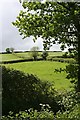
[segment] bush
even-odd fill
[[[25,74],[24,73],[17,70],[9,69],[8,69],[4,67],[2,67],[2,85],[3,89],[2,94],[2,114],[4,115],[8,114],[9,111],[14,111],[12,112],[16,113],[23,110],[27,109],[32,108],[39,110],[40,110],[40,108],[39,104],[41,103],[45,104],[49,104],[52,108],[52,110],[56,113],[60,108],[60,107],[56,102],[54,98],[54,89],[52,84],[48,82],[42,82],[40,79],[33,75]]]
[[[10,48],[6,48],[6,53],[11,53],[10,50]]]
[[[68,58],[68,52],[66,52],[61,56],[64,58]]]
[[[58,93],[57,95],[57,99],[59,100],[57,100],[60,105],[63,106],[65,106],[62,108],[62,111],[58,111],[56,114],[56,118],[59,118],[66,119],[66,118],[70,120],[79,120],[80,118],[80,93],[73,90],[68,92],[66,91],[62,93]],[[63,109],[64,108],[64,111]]]
[[[39,47],[35,46],[33,47],[32,47],[30,51],[31,51],[31,57],[33,57],[35,61],[37,60]]]
[[[1,120],[80,120],[80,106],[75,105],[77,106],[75,106],[73,112],[72,110],[70,111],[61,112],[59,110],[55,116],[54,113],[54,112],[50,110],[50,106],[47,104],[42,104],[41,109],[40,111],[34,110],[31,108],[29,110],[21,111],[18,113],[17,112],[14,116],[13,112],[10,111],[9,114],[10,115],[4,116],[3,115]]]
[[[44,60],[46,60],[47,56],[48,56],[48,52],[47,51],[43,51],[42,55],[41,55]]]
[[[13,115],[13,112],[9,112],[9,115],[7,116],[3,116],[1,120],[54,120],[54,113],[53,112],[49,110],[48,106],[44,105],[42,105],[42,107],[40,111],[34,110],[31,108],[29,110],[21,111],[17,114]],[[46,108],[43,107],[46,106]]]

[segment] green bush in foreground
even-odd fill
[[[41,104],[41,110],[38,112],[37,110],[33,110],[31,107],[29,110],[21,111],[18,113],[14,115],[13,116],[13,112],[9,112],[9,115],[7,116],[3,116],[1,120],[80,120],[80,107],[76,105],[73,111],[69,112],[71,111],[67,112],[69,111],[63,112],[63,113],[59,111],[59,113],[58,111],[56,115],[54,115],[54,114],[50,109],[49,111],[50,107],[48,104]]]
[[[3,117],[2,115],[2,120],[56,120],[64,120],[80,120],[80,94],[79,92],[71,91],[69,92],[65,91],[61,93],[62,92],[55,92],[52,84],[45,82],[40,81],[37,77],[33,76],[34,75],[25,74],[22,72],[15,70],[11,69],[7,69],[4,67],[2,67],[2,77],[3,75],[2,84],[3,88],[2,95],[2,111]],[[41,104],[41,108],[40,106]],[[13,112],[10,112],[11,111]],[[5,115],[7,116],[4,116]]]
[[[52,111],[49,111],[49,105],[46,105],[45,104],[41,105],[42,107],[41,106],[41,111],[38,112],[37,110],[33,110],[31,107],[29,110],[22,111],[17,114],[13,115],[13,112],[9,112],[9,115],[8,116],[4,116],[3,115],[2,120],[16,120],[14,119],[19,120],[53,120],[54,119],[54,115]]]
[[[67,117],[67,120],[69,119],[72,120],[79,120],[80,118],[80,93],[73,90],[72,91],[66,92],[61,94],[61,92],[58,96],[59,101],[58,99],[59,103],[59,104],[64,106],[64,111],[62,110],[63,111],[59,111],[56,113],[56,117],[60,118],[64,118],[64,120],[66,120]]]
[[[40,103],[45,104],[49,104],[54,112],[55,114],[59,109],[60,111],[60,107],[56,101],[54,97],[54,92],[55,92],[52,84],[46,81],[46,82],[41,81],[40,79],[33,75],[26,74],[17,70],[9,69],[5,68],[7,67],[2,67],[2,85],[3,89],[2,94],[2,114],[5,115],[6,115],[10,112],[8,111],[13,111],[14,113],[18,113],[19,111],[23,111],[23,110],[31,108],[35,109],[40,110],[40,106],[39,105]]]

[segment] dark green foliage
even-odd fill
[[[24,62],[29,61],[33,61],[33,59],[31,58],[27,58],[29,59],[23,59],[17,60],[13,60],[9,61],[11,60],[7,61],[1,61],[1,64],[5,64],[12,63]],[[39,59],[38,58],[38,60],[39,60]]]
[[[14,48],[10,47],[12,48],[6,48],[6,53],[13,53],[14,52]]]
[[[66,52],[61,56],[64,58],[68,58],[68,52]]]
[[[59,104],[60,104],[64,105],[65,111],[61,111],[59,110],[54,116],[54,112],[50,110],[52,109],[50,109],[51,107],[47,104],[40,104],[41,108],[40,111],[36,110],[33,110],[33,108],[27,109],[29,110],[21,111],[18,113],[17,112],[14,116],[13,112],[10,111],[9,114],[10,115],[4,116],[3,115],[1,120],[80,120],[80,93],[77,93],[73,91],[67,92],[67,91],[62,93],[60,92],[59,91],[57,95],[56,93],[56,99],[58,100]]]
[[[47,56],[48,56],[48,52],[47,51],[43,51],[42,55],[41,55],[44,60],[46,60]]]
[[[1,120],[15,120],[13,119],[20,120],[53,120],[54,118],[54,114],[51,110],[50,112],[48,105],[49,107],[48,103],[47,105],[43,104],[40,111],[34,110],[31,108],[28,110],[22,111],[17,114],[13,115],[13,112],[9,112],[9,115],[7,117],[3,116]],[[45,107],[46,107],[46,108],[45,109]]]
[[[78,79],[78,71],[79,73],[78,68],[79,67],[78,64],[70,64],[68,65],[67,65],[65,70],[66,70],[67,75],[66,78],[70,79],[71,84],[72,83],[74,83],[75,87],[74,85],[76,91],[78,91],[80,84],[77,82],[79,82]],[[79,86],[78,87],[78,85],[79,85]]]
[[[62,93],[58,93],[57,97],[58,96],[57,98],[59,102],[59,104],[64,106],[64,111],[62,110],[63,111],[58,111],[56,115],[57,117],[58,115],[58,117],[63,119],[63,118],[67,119],[65,118],[72,120],[79,120],[80,118],[80,92],[76,92],[73,90],[68,92],[66,91]]]
[[[6,48],[6,53],[10,53],[10,48]]]
[[[15,70],[6,69],[5,67],[2,67],[2,89],[3,87],[2,96],[2,107],[3,105],[2,109],[3,115],[8,114],[9,111],[13,111],[15,113],[19,112],[19,111],[27,109],[32,108],[39,110],[40,108],[39,104],[42,103],[44,104],[45,103],[49,104],[54,112],[55,114],[60,108],[60,107],[56,102],[54,98],[54,89],[52,84],[46,81],[47,82],[44,82],[40,81],[40,79],[33,75],[25,74],[22,72]]]

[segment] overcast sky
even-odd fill
[[[18,16],[19,12],[19,11],[23,9],[21,5],[18,0],[1,0],[0,3],[0,13],[1,11],[0,16],[0,22],[1,20],[0,25],[1,26],[0,29],[1,33],[0,34],[0,44],[1,42],[0,47],[0,51],[6,51],[4,50],[8,47],[12,47],[16,50],[29,50],[34,46],[38,46],[40,49],[41,51],[43,48],[42,39],[40,38],[34,43],[32,39],[32,37],[24,39],[23,41],[22,36],[19,35],[18,29],[14,26],[13,27],[12,22],[15,21],[17,16]],[[50,49],[56,51],[60,50],[58,45],[52,45],[54,46]]]

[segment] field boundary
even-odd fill
[[[4,61],[0,61],[0,64],[7,64],[12,63],[25,62],[34,61],[34,59],[32,58],[28,59],[24,59],[18,60]],[[53,58],[45,60],[47,61],[51,61],[64,63],[75,63],[77,62],[73,60],[69,60],[60,58]],[[39,58],[35,61],[39,61],[44,60],[43,58]]]
[[[23,62],[34,61],[34,59],[30,58],[32,59],[26,59],[18,60],[6,61],[0,61],[0,64],[4,64],[13,63]],[[44,60],[42,58],[38,58],[37,61]]]

